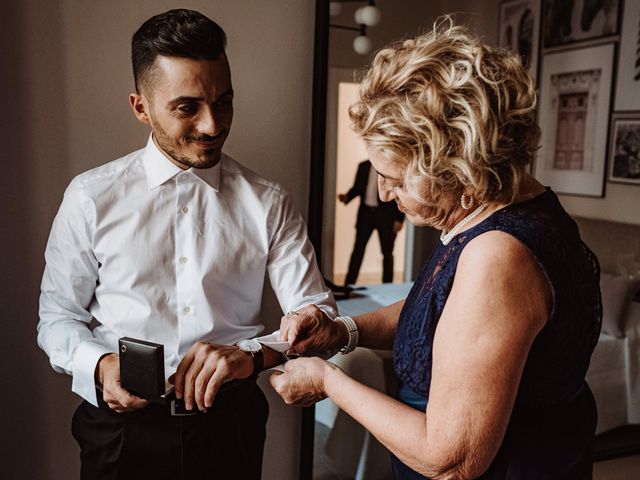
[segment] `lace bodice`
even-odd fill
[[[431,377],[433,336],[451,289],[459,257],[468,242],[482,233],[493,230],[500,230],[513,236],[528,248],[548,277],[552,291],[552,308],[549,320],[534,341],[524,369],[515,406],[528,409],[561,403],[571,397],[583,385],[591,354],[597,342],[601,325],[601,305],[599,285],[599,265],[595,256],[582,241],[575,223],[564,210],[553,192],[548,188],[543,194],[531,199],[499,210],[477,225],[458,235],[446,246],[440,244],[428,262],[424,265],[407,298],[400,316],[394,347],[394,367],[401,383],[428,399]]]

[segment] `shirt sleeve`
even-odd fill
[[[291,311],[313,303],[333,320],[337,314],[337,307],[331,291],[327,288],[317,265],[314,249],[308,238],[306,225],[300,214],[296,210],[289,194],[280,192],[280,201],[275,202],[271,209],[271,214],[268,220],[271,233],[270,249],[268,259],[268,272],[270,281],[283,312]]]
[[[98,278],[98,262],[93,253],[90,229],[81,187],[74,180],[65,193],[64,199],[54,220],[45,252],[45,268],[41,286],[39,309],[40,318],[37,328],[38,345],[46,352],[55,371],[73,375],[72,390],[92,404],[97,405],[94,374],[97,362],[105,353],[112,353],[94,337],[89,327],[92,317],[88,309],[93,298]]]

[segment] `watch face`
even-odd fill
[[[262,345],[257,340],[253,339],[247,339],[241,341],[237,343],[237,346],[242,350],[248,352],[257,352],[262,350]]]

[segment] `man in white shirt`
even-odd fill
[[[38,344],[47,352],[54,370],[73,375],[72,390],[85,399],[74,415],[73,432],[81,448],[82,479],[163,478],[260,478],[268,404],[254,380],[260,369],[282,363],[281,353],[262,345],[241,350],[236,343],[257,336],[264,329],[259,316],[264,279],[267,274],[284,312],[314,303],[330,316],[335,316],[335,303],[318,270],[304,223],[282,188],[243,167],[221,152],[233,118],[233,93],[224,32],[215,22],[192,10],[172,10],[148,19],[132,37],[132,55],[136,92],[129,97],[135,116],[153,129],[146,147],[74,178],[67,190],[49,236],[41,294]],[[164,345],[165,372],[174,374],[175,393],[193,415],[173,416],[168,408],[137,397],[121,387],[117,339],[127,336]]]

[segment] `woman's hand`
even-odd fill
[[[288,314],[281,318],[280,332],[281,338],[292,345],[291,350],[299,354],[310,355],[336,354],[340,348],[348,343],[348,331],[342,322],[332,320],[315,305],[308,305],[292,313]]]
[[[325,387],[328,376],[340,370],[335,365],[316,357],[302,358],[289,361],[284,364],[285,373],[275,372],[270,376],[270,383],[276,391],[288,405],[303,406],[309,406],[327,397]]]

